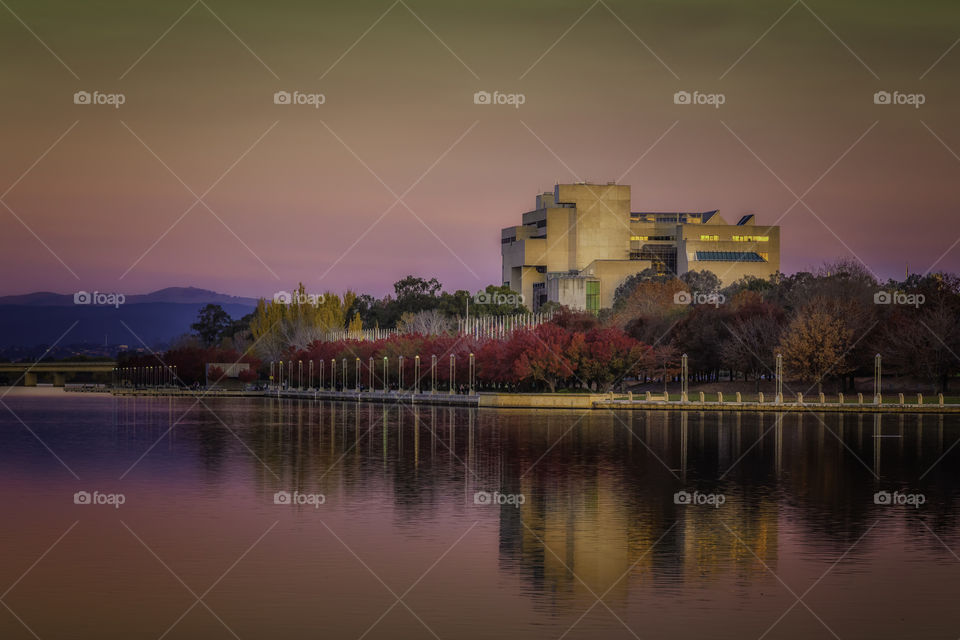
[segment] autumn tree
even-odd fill
[[[796,313],[783,332],[779,347],[783,357],[785,370],[802,380],[816,385],[821,394],[824,378],[828,375],[839,376],[853,369],[848,360],[848,354],[855,338],[847,323],[844,313],[847,306],[840,301],[826,298],[816,298]]]

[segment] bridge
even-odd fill
[[[40,377],[51,379],[54,386],[64,386],[68,375],[80,373],[103,373],[110,374],[117,365],[115,361],[99,361],[97,362],[51,362],[31,363],[27,362],[13,363],[0,363],[0,374],[13,374],[15,379],[22,377],[24,386],[30,387],[36,386]]]

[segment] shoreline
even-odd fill
[[[451,394],[447,392],[411,392],[300,390],[266,391],[214,390],[203,392],[183,390],[108,390],[101,392],[120,397],[191,397],[197,395],[205,397],[272,397],[288,399],[369,402],[384,404],[414,404],[504,409],[694,411],[757,412],[796,412],[811,411],[819,413],[888,413],[897,414],[960,413],[960,404],[916,403],[883,403],[793,402],[673,401],[636,399],[624,394],[504,393],[481,392],[473,394]]]

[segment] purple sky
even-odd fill
[[[633,210],[719,210],[729,221],[753,211],[761,224],[780,220],[784,271],[810,268],[836,256],[856,256],[882,279],[930,269],[960,271],[957,188],[960,175],[957,74],[960,70],[960,7],[879,5],[866,13],[850,4],[741,2],[638,6],[627,3],[530,4],[344,3],[327,8],[217,3],[181,7],[13,3],[0,13],[5,99],[0,106],[4,146],[0,167],[0,253],[5,273],[0,294],[83,289],[140,293],[168,286],[197,286],[240,295],[267,296],[303,280],[308,289],[384,293],[406,273],[438,278],[448,288],[477,289],[500,280],[499,230],[533,207],[534,196],[559,181],[616,180],[633,186]],[[678,90],[724,94],[722,107],[674,104]],[[473,104],[475,91],[523,93],[523,106]],[[276,90],[324,94],[321,106],[273,104]],[[124,94],[123,106],[73,104],[75,91]],[[874,104],[876,91],[923,94],[923,106]]]

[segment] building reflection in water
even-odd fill
[[[624,602],[639,588],[678,589],[685,583],[770,580],[787,557],[800,553],[843,554],[879,517],[909,520],[919,516],[906,510],[881,511],[873,501],[874,491],[909,487],[927,494],[926,523],[946,541],[958,539],[954,511],[958,472],[951,447],[958,418],[941,415],[784,413],[501,411],[429,406],[358,404],[273,399],[217,403],[216,414],[197,408],[183,421],[187,405],[162,399],[119,401],[114,415],[116,437],[149,441],[167,430],[170,443],[195,428],[197,462],[210,473],[222,473],[227,459],[253,465],[252,482],[265,494],[282,489],[325,493],[329,502],[350,508],[390,496],[397,525],[413,527],[440,516],[497,522],[500,570],[523,576],[533,597],[544,606],[559,606],[570,600],[590,604],[603,593],[605,602]],[[477,490],[525,496],[522,505],[476,505],[473,499]],[[673,497],[679,490],[724,496],[722,506],[676,504]],[[800,535],[783,536],[786,528]]]

